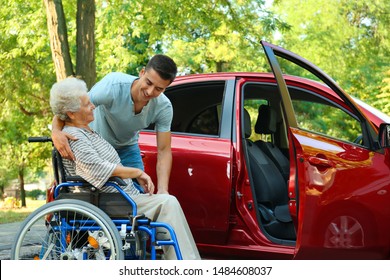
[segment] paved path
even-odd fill
[[[16,223],[0,224],[0,260],[9,260],[10,258],[10,252],[12,244],[14,240],[14,237],[17,232],[18,231],[21,224],[21,221]]]

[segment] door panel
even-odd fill
[[[205,138],[184,136],[172,134],[172,148],[173,162],[170,182],[175,182],[175,184],[170,184],[169,189],[170,194],[176,196],[182,207],[195,239],[196,243],[225,244],[228,232],[231,196],[230,155],[231,145],[229,140],[216,138]],[[142,143],[141,149],[144,155],[145,171],[152,176],[154,182],[156,182],[155,167],[157,156],[155,148],[155,134],[143,132],[141,135],[140,143]]]
[[[388,206],[390,186],[389,152],[377,148],[377,131],[366,118],[351,98],[329,77],[317,67],[300,57],[277,46],[262,42],[265,51],[278,84],[279,92],[289,130],[290,151],[295,151],[290,155],[296,159],[296,178],[290,178],[290,200],[296,202],[298,213],[296,258],[383,258],[383,250],[377,247],[379,243],[388,247],[388,239],[382,232],[389,228],[377,219],[389,217]],[[311,102],[302,105],[302,100],[297,100],[298,104],[293,103],[290,91],[279,63],[283,63],[283,69],[294,69],[297,65],[317,78],[331,89],[337,98],[328,99],[322,95],[306,100]],[[292,67],[286,66],[286,62],[296,65]]]
[[[172,125],[172,140],[171,145],[173,160],[169,190],[170,194],[175,195],[182,207],[196,242],[206,244],[226,244],[228,233],[232,186],[231,169],[232,147],[231,149],[232,109],[233,104],[231,99],[234,92],[234,80],[224,80],[220,78],[214,80],[202,80],[196,81],[192,79],[187,83],[183,82],[178,85],[171,85],[164,94],[170,99],[174,111]],[[140,137],[141,149],[145,154],[144,161],[148,171],[155,177],[155,166],[157,157],[155,143],[155,133],[143,131]]]
[[[385,155],[381,153],[370,151],[363,147],[293,128],[292,131],[295,139],[298,163],[297,169],[299,180],[299,239],[297,243],[297,253],[296,258],[384,258],[380,255],[382,250],[378,250],[376,243],[382,238],[382,243],[386,244],[386,238],[380,234],[381,225],[377,224],[377,217],[385,217],[390,214],[386,207],[389,197],[387,193],[389,186],[389,168],[382,164],[385,160]]]

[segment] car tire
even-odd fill
[[[353,207],[352,209],[348,208],[338,209],[337,212],[328,210],[329,214],[324,217],[320,232],[320,246],[325,248],[336,249],[362,249],[370,246],[376,236],[374,227],[372,221],[372,217],[363,210]]]

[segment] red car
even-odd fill
[[[330,78],[317,67],[300,57],[277,46],[261,42],[273,73],[222,73],[181,76],[164,92],[173,104],[172,142],[173,164],[170,182],[170,193],[176,196],[182,205],[201,254],[205,258],[241,259],[389,259],[390,252],[390,117],[349,96]],[[155,178],[156,148],[154,131],[152,126],[141,133],[140,140],[146,171]]]

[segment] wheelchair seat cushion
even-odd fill
[[[106,193],[95,191],[88,192],[65,192],[58,195],[56,199],[79,199],[83,201],[88,202],[98,207],[104,211],[109,217],[114,218],[123,218],[128,219],[128,218],[132,211],[132,208],[129,202],[125,199],[123,195],[119,193]]]

